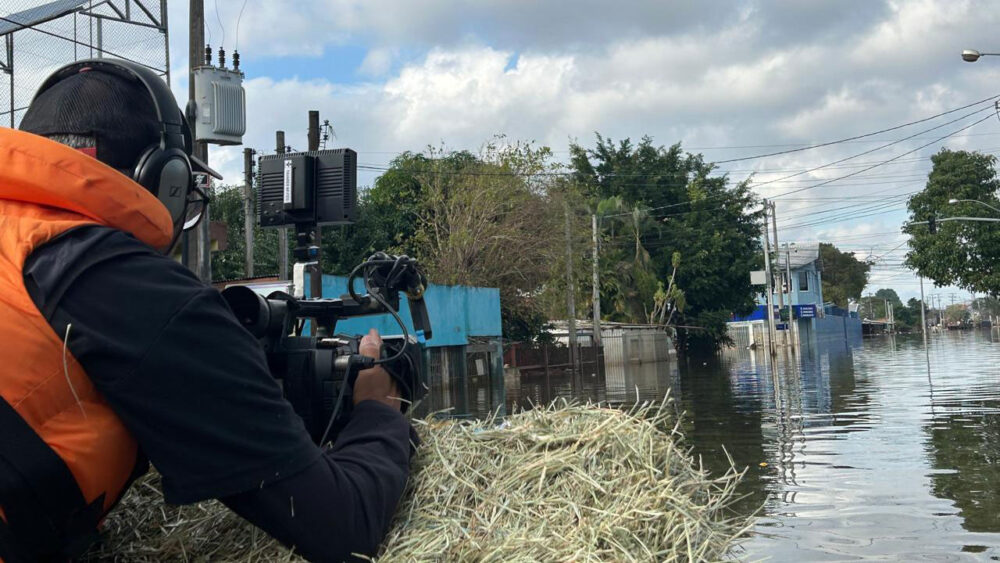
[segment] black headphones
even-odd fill
[[[167,84],[151,70],[135,63],[114,59],[88,59],[69,64],[54,72],[41,86],[35,94],[36,98],[59,81],[84,71],[106,72],[143,85],[152,99],[160,125],[160,140],[149,147],[140,157],[133,170],[132,179],[148,190],[162,202],[170,213],[174,226],[175,238],[184,222],[189,195],[193,188],[192,164],[189,155],[192,142],[190,129]]]

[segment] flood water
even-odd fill
[[[741,490],[746,496],[736,509],[749,512],[763,506],[753,535],[743,542],[738,558],[802,561],[871,559],[916,560],[1000,560],[1000,333],[987,330],[932,334],[926,351],[920,335],[873,338],[851,345],[839,342],[780,356],[773,362],[761,354],[731,353],[705,360],[628,366],[624,383],[609,385],[602,376],[586,376],[574,386],[568,378],[525,378],[507,390],[509,406],[556,395],[613,401],[662,398],[669,388],[683,411],[686,439],[707,466],[721,474],[727,465],[723,447],[740,467],[749,468]]]

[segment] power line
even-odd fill
[[[875,148],[867,150],[827,164],[822,165],[799,172],[774,180],[765,181],[754,185],[757,188],[820,170],[836,164],[840,164],[858,157],[873,153],[911,139],[921,134],[938,129],[965,119],[993,108],[985,108],[979,110],[973,111],[958,118],[917,133],[908,137],[892,141]]]
[[[1000,95],[994,95],[979,101],[925,118],[900,125],[873,132],[837,140],[822,143],[799,148],[746,157],[715,161],[715,164],[723,164],[763,158],[799,152],[833,145],[873,136],[907,127],[932,120],[945,115],[949,114],[994,100],[1000,96]]]
[[[873,208],[871,212],[859,214],[855,212],[841,216],[792,225],[785,226],[786,229],[792,229],[816,226],[827,224],[838,223],[878,215],[897,212],[904,209],[897,204],[887,204],[881,207]],[[875,209],[883,209],[879,211],[875,211]]]
[[[950,137],[955,133],[967,130],[993,117],[989,115],[955,131],[940,137],[930,142],[882,162],[858,171],[854,172],[813,185],[789,191],[772,197],[776,198],[791,194],[813,189],[830,184],[837,181],[863,173],[918,151]]]
[[[215,0],[215,10],[222,35],[219,46],[220,49],[224,48],[225,33],[225,29],[220,16],[219,11],[218,4],[218,0]]]
[[[236,30],[236,39],[234,51],[238,51],[238,48],[240,36],[240,27],[241,21],[245,8],[247,4],[247,0],[244,0],[243,4],[240,11],[237,21]]]

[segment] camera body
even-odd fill
[[[221,292],[240,322],[259,340],[266,353],[271,375],[281,383],[285,396],[302,419],[314,441],[322,445],[345,424],[353,406],[353,387],[360,371],[378,366],[386,370],[396,383],[401,395],[404,412],[427,393],[422,344],[433,336],[423,296],[427,282],[415,259],[377,252],[353,270],[348,279],[348,294],[335,299],[305,298],[307,282],[313,297],[323,294],[317,228],[321,225],[351,224],[356,214],[357,192],[356,187],[357,153],[347,148],[261,156],[258,165],[258,209],[260,225],[266,228],[292,227],[295,231],[293,295],[278,291],[264,297],[245,286],[233,286]],[[402,337],[383,337],[382,357],[377,359],[360,355],[360,337],[335,333],[338,320],[376,314],[391,314],[401,327]],[[407,295],[415,335],[411,335],[399,315],[400,293]],[[358,295],[353,284],[359,278],[366,291]]]
[[[221,292],[240,323],[258,339],[265,351],[272,376],[281,383],[285,396],[302,419],[315,442],[324,443],[345,425],[353,406],[353,387],[360,371],[380,365],[394,380],[400,392],[404,412],[427,393],[427,382],[421,345],[433,335],[422,294],[426,283],[415,261],[405,256],[394,256],[378,253],[355,269],[349,279],[352,294],[333,299],[301,299],[279,291],[264,297],[245,286],[232,286]],[[337,320],[385,313],[392,314],[400,324],[403,336],[383,337],[382,357],[377,360],[360,355],[360,336],[335,334]],[[400,292],[407,296],[415,334],[411,335],[398,314]],[[353,291],[353,281],[360,273],[367,291],[360,296]]]

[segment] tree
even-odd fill
[[[673,312],[678,325],[695,328],[681,330],[678,335],[682,349],[711,349],[726,339],[726,323],[732,313],[747,314],[754,309],[756,290],[750,284],[748,272],[762,266],[760,239],[763,216],[758,200],[745,182],[729,187],[726,175],[716,175],[714,166],[705,162],[701,156],[683,152],[678,143],[668,148],[654,146],[651,138],[645,136],[637,145],[626,139],[617,143],[598,134],[595,148],[587,149],[575,143],[570,146],[573,177],[595,207],[615,198],[621,202],[623,221],[602,221],[602,248],[619,248],[603,254],[601,270],[618,272],[613,279],[602,278],[602,313],[634,322],[649,322],[649,314],[660,307],[673,278],[673,287],[682,288],[686,306]],[[643,252],[649,253],[648,268],[652,278],[642,278],[640,268],[622,269],[622,260],[631,258],[633,265],[645,264]],[[634,305],[622,306],[623,294],[641,303],[642,308]],[[628,245],[628,256],[620,249]]]
[[[821,260],[823,265],[822,280],[822,285],[824,300],[835,303],[838,307],[846,308],[850,300],[858,302],[864,289],[868,282],[868,277],[871,265],[855,258],[854,253],[842,252],[833,245],[828,243],[821,243],[819,247]]]
[[[226,223],[228,244],[227,249],[212,253],[212,271],[214,279],[219,280],[243,278],[247,276],[245,261],[246,252],[244,219],[243,186],[221,186],[212,188],[211,194],[212,200],[210,206],[212,221]],[[259,225],[259,221],[254,220],[254,257],[255,275],[272,275],[278,273],[278,237],[276,229],[262,229]]]
[[[896,330],[904,332],[912,330],[915,326],[919,326],[920,312],[918,301],[916,311],[903,304],[896,291],[890,288],[882,288],[877,291],[874,296],[874,308],[876,318],[887,318],[888,314],[884,303],[888,302],[892,307],[892,311]]]
[[[549,148],[497,138],[485,145],[478,155],[431,151],[429,165],[417,171],[415,178],[419,182],[422,200],[417,215],[417,226],[412,243],[419,259],[425,264],[431,282],[496,287],[500,288],[504,336],[515,341],[537,337],[548,320],[541,296],[547,285],[560,286],[560,264],[566,264],[565,238],[555,226],[564,224],[568,199],[573,197],[571,186],[546,181],[555,166]]]
[[[937,216],[937,234],[931,234],[928,226],[908,224],[903,229],[910,237],[906,264],[939,286],[954,285],[971,291],[993,295],[1000,294],[1000,227],[996,223],[964,221],[940,222],[941,218],[955,216],[996,217],[995,213],[975,203],[948,204],[949,200],[977,200],[1000,208],[997,194],[1000,184],[995,169],[996,157],[981,153],[943,149],[931,158],[933,166],[924,190],[909,199],[910,223],[925,221]]]
[[[974,302],[973,306],[975,310],[979,311],[980,315],[989,318],[1000,316],[1000,300],[995,297],[988,296],[977,298]]]
[[[431,159],[422,154],[407,152],[394,159],[388,170],[376,179],[373,186],[359,194],[357,217],[354,224],[331,228],[323,228],[323,258],[322,265],[325,272],[345,274],[375,252],[381,251],[397,254],[415,255],[414,239],[418,228],[420,214],[425,204],[423,186],[418,178],[421,173],[436,165]]]
[[[970,312],[966,306],[961,304],[954,304],[946,307],[944,312],[945,318],[949,323],[963,323],[969,321],[971,318]]]

